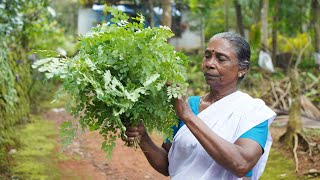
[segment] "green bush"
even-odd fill
[[[32,88],[38,87],[33,85],[36,79],[30,65],[34,58],[29,58],[28,52],[33,49],[55,49],[63,44],[65,40],[62,29],[58,27],[53,15],[49,8],[50,0],[5,0],[0,2],[0,74],[1,78],[0,95],[0,130],[1,134],[0,143],[0,174],[6,174],[10,173],[10,162],[11,156],[7,153],[13,148],[17,148],[19,144],[18,132],[16,130],[17,125],[27,122],[29,118],[30,108],[30,101],[34,99],[34,95],[39,95],[35,92],[42,92],[45,87],[42,87],[37,90]]]

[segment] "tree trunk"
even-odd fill
[[[300,139],[308,145],[309,155],[310,157],[312,153],[312,149],[308,139],[305,137],[302,131],[301,108],[301,100],[300,83],[298,71],[298,66],[300,63],[304,52],[310,44],[312,42],[309,40],[300,51],[301,52],[298,52],[296,61],[293,68],[292,65],[290,62],[291,68],[289,68],[289,78],[291,83],[291,87],[290,91],[291,95],[291,104],[289,112],[289,120],[285,134],[281,136],[279,140],[288,147],[293,150],[294,160],[295,158],[296,170],[297,173],[299,170],[299,161],[297,153],[298,143],[299,145],[299,139]]]
[[[319,23],[320,9],[320,5],[318,0],[312,0],[312,17],[313,15],[312,23],[314,27],[315,33],[314,32],[315,36],[314,38],[315,40],[315,48],[316,52],[320,53],[320,27]]]
[[[240,35],[244,37],[244,29],[242,19],[243,19],[241,10],[241,6],[238,1],[239,0],[235,0],[233,1],[234,3],[236,14],[237,25],[238,31],[240,34]]]
[[[148,0],[148,4],[149,14],[149,21],[150,27],[154,27],[154,13],[153,8],[154,4],[154,0]]]
[[[163,11],[162,16],[162,25],[171,28],[172,22],[172,10],[171,6],[172,4],[171,0],[163,0],[162,3],[162,7]]]
[[[202,15],[201,19],[200,17],[201,23],[200,27],[201,25],[201,47],[200,45],[201,49],[201,50],[205,50],[205,22],[206,24],[205,20],[206,20],[204,11],[201,13]]]
[[[298,11],[299,16],[298,21],[300,33],[303,33],[303,12],[302,8],[299,8],[299,13]]]
[[[268,47],[267,45],[268,35],[268,12],[269,0],[262,0],[261,17],[261,49],[265,51],[267,51]]]
[[[272,58],[273,64],[276,64],[277,45],[277,34],[278,18],[279,5],[280,1],[279,3],[280,0],[275,0],[275,5],[273,17],[272,28]]]
[[[225,0],[225,20],[226,24],[225,22],[226,26],[227,27],[225,27],[227,32],[228,30],[229,32],[229,0]]]
[[[301,134],[302,128],[301,113],[300,108],[301,110],[301,97],[300,90],[299,77],[298,70],[294,68],[290,68],[289,72],[289,76],[291,83],[291,87],[290,94],[291,92],[292,103],[289,112],[289,121],[287,127],[286,133],[283,140],[284,144],[291,149],[293,148],[294,144],[294,135],[297,134]]]

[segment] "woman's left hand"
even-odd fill
[[[179,99],[176,99],[175,106],[175,110],[178,117],[180,119],[185,122],[185,121],[189,120],[189,118],[193,115],[194,115],[188,104],[187,99],[185,96],[183,96]]]

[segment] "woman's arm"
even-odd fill
[[[168,167],[169,163],[168,162],[168,150],[170,149],[171,145],[170,143],[163,143],[162,147],[158,147],[157,144],[156,146],[149,136],[145,129],[143,124],[139,124],[138,126],[134,127],[127,127],[126,134],[129,137],[125,140],[128,142],[133,142],[136,137],[140,137],[140,141],[139,145],[147,159],[150,165],[157,171],[162,174],[166,176],[169,176]]]
[[[225,140],[212,131],[206,124],[193,113],[184,99],[178,99],[176,103],[176,112],[179,118],[182,119],[189,129],[197,139],[210,156],[218,163],[225,168],[229,170],[239,177],[243,177],[246,173],[252,169],[257,162],[261,156],[263,152],[261,146],[256,142],[250,139],[243,138],[239,139],[233,144]]]

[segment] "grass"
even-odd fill
[[[54,108],[64,108],[66,105],[68,101],[68,97],[67,95],[63,95],[55,101],[54,100],[54,96],[53,96],[50,98],[46,100],[41,102],[40,105],[41,109],[44,110],[48,110]]]
[[[266,167],[264,172],[261,178],[259,179],[264,180],[272,180],[277,179],[282,180],[280,179],[287,180],[292,180],[299,179],[295,172],[295,165],[293,159],[287,159],[273,148],[271,148],[271,149]]]
[[[58,131],[55,126],[53,122],[44,120],[39,116],[31,115],[32,123],[26,125],[20,132],[21,140],[22,144],[22,148],[18,149],[14,155],[13,153],[14,165],[12,168],[12,175],[13,179],[31,179],[36,180],[49,179],[59,179],[59,171],[57,167],[57,162],[60,158],[64,158],[60,154],[56,152],[57,142],[56,144],[55,138],[58,134]]]

